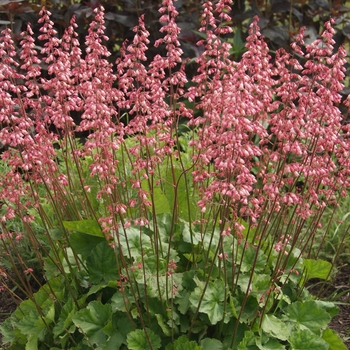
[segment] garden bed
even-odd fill
[[[0,198],[1,238],[5,253],[2,258],[11,282],[11,271],[15,271],[19,289],[3,288],[0,312],[5,320],[0,327],[4,342],[12,343],[10,348],[80,349],[93,348],[174,350],[185,349],[293,349],[346,350],[336,331],[349,341],[349,267],[344,267],[324,289],[319,280],[327,280],[343,255],[348,259],[348,213],[341,213],[342,202],[350,192],[350,124],[344,124],[350,111],[350,96],[343,102],[341,93],[345,85],[347,54],[343,47],[335,48],[333,19],[326,23],[322,34],[309,44],[308,33],[302,29],[295,37],[290,50],[278,49],[273,56],[260,31],[261,20],[256,15],[250,24],[242,57],[237,61],[232,53],[229,0],[220,0],[214,8],[210,2],[205,2],[199,33],[204,36],[198,43],[202,51],[196,59],[196,74],[187,74],[187,60],[183,60],[177,18],[179,13],[171,0],[164,0],[159,11],[162,37],[154,45],[167,51],[148,61],[146,53],[150,42],[145,17],[141,16],[134,29],[135,37],[122,46],[115,66],[108,60],[111,55],[104,43],[109,34],[106,30],[104,7],[94,9],[95,18],[89,25],[84,47],[80,48],[77,17],[73,17],[61,39],[57,39],[50,11],[40,10],[40,52],[30,25],[22,35],[18,51],[10,29],[3,31],[0,48],[1,142],[8,146],[0,158]],[[9,293],[25,292],[21,306],[9,317],[18,304]],[[77,137],[77,132],[88,136],[83,144]],[[328,325],[338,312],[337,304],[341,311],[329,330]]]

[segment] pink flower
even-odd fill
[[[220,260],[227,259],[228,258],[228,254],[226,253],[222,254],[224,253],[220,253],[218,256]]]
[[[173,260],[172,260],[168,263],[168,267],[167,274],[168,276],[172,275],[177,269],[177,265],[175,261]]]
[[[2,269],[0,267],[0,275],[6,279],[7,277],[7,276],[6,272]]]

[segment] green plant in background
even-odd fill
[[[86,51],[82,54],[77,37],[74,17],[62,38],[58,39],[48,12],[41,10],[43,49],[37,53],[30,25],[22,36],[20,56],[18,60],[9,30],[4,31],[0,48],[1,140],[8,148],[2,155],[1,192],[1,242],[16,276],[13,280],[27,297],[0,327],[4,341],[12,349],[241,349],[345,349],[338,335],[327,327],[338,309],[333,303],[316,300],[304,286],[311,278],[328,279],[337,261],[327,262],[312,253],[325,208],[335,208],[349,188],[349,132],[338,107],[344,74],[345,52],[342,47],[334,53],[331,22],[327,23],[321,38],[306,46],[301,31],[291,48],[306,60],[303,66],[284,50],[277,51],[273,63],[255,18],[244,50],[237,41],[242,58],[238,63],[231,58],[236,48],[221,38],[232,31],[227,25],[230,1],[205,2],[201,27],[203,52],[196,62],[198,70],[190,85],[187,80],[178,37],[180,31],[175,21],[177,13],[172,1],[166,0],[160,10],[163,38],[155,43],[167,52],[165,56],[158,55],[146,66],[148,34],[141,16],[132,43],[124,43],[115,68],[106,60],[110,54],[102,42],[106,40],[103,9],[96,9],[85,43]],[[22,259],[16,237],[20,231],[35,255],[36,268],[31,267],[31,259]],[[40,70],[44,62],[50,77],[44,78]],[[77,125],[73,117],[76,112],[82,119]],[[80,142],[77,133],[84,133],[87,137]],[[30,278],[40,287],[35,293]],[[2,281],[6,283],[6,271],[2,271]]]

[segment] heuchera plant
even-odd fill
[[[83,54],[76,37],[74,16],[62,39],[57,38],[48,10],[41,10],[41,50],[36,45],[30,25],[24,33],[17,53],[10,30],[3,31],[0,46],[0,140],[8,148],[2,154],[0,182],[1,212],[1,238],[4,256],[14,271],[1,270],[4,290],[11,278],[26,298],[0,327],[5,342],[13,349],[190,349],[346,349],[338,335],[326,327],[338,309],[332,303],[315,300],[304,287],[309,278],[329,279],[332,263],[312,258],[308,252],[322,225],[322,215],[326,207],[337,207],[338,200],[350,187],[349,130],[339,109],[346,52],[341,46],[334,54],[332,21],[328,22],[320,39],[305,47],[301,31],[292,45],[293,54],[280,49],[272,60],[259,30],[257,17],[253,21],[242,59],[236,63],[230,56],[230,44],[224,39],[233,31],[228,25],[231,0],[204,3],[201,27],[204,39],[197,44],[204,49],[197,59],[198,71],[189,82],[178,37],[180,30],[175,22],[177,11],[171,0],[164,0],[160,9],[163,37],[155,45],[165,45],[167,54],[147,62],[148,33],[141,15],[133,42],[123,44],[120,59],[113,66],[108,60],[109,53],[105,47],[103,8],[97,9],[95,20],[90,24]],[[23,257],[20,244],[23,240],[35,256],[36,267]],[[82,140],[76,135],[88,135]]]

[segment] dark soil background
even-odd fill
[[[343,267],[332,283],[332,287],[325,291],[325,297],[331,293],[335,293],[340,296],[335,300],[340,303],[338,306],[340,310],[337,316],[333,318],[330,324],[330,328],[338,332],[348,349],[350,349],[350,265]]]
[[[350,350],[350,265],[347,265],[341,269],[336,277],[329,286],[322,291],[323,299],[331,298],[331,300],[336,302],[340,310],[337,316],[333,318],[330,324],[330,328],[336,331],[344,341],[346,347]],[[5,290],[0,292],[0,324],[16,309],[18,301],[16,302],[11,294]],[[1,335],[0,336],[0,350],[3,349],[3,345]]]

